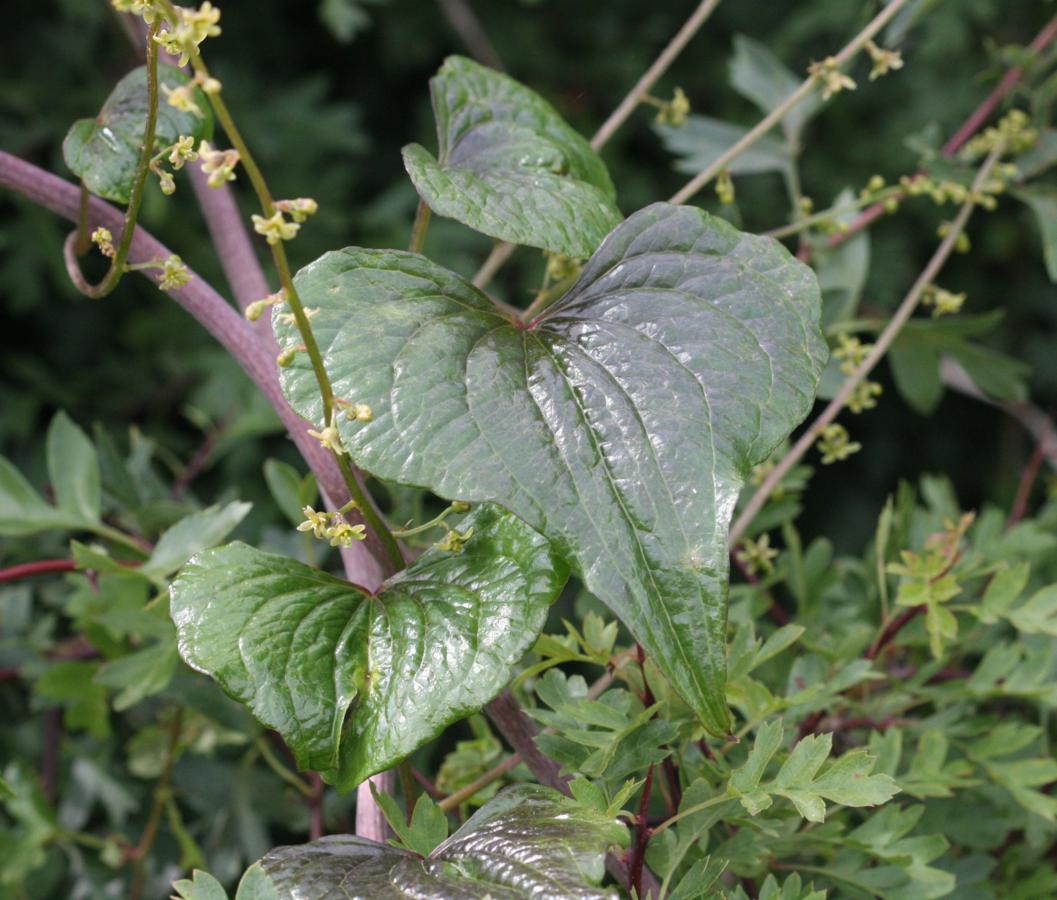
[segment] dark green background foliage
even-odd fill
[[[1003,537],[1002,526],[1031,446],[1018,424],[995,408],[948,392],[929,417],[909,406],[884,362],[876,375],[885,388],[877,410],[845,420],[865,450],[839,466],[817,467],[796,528],[783,530],[774,594],[806,633],[751,624],[768,606],[759,591],[741,586],[732,595],[731,697],[740,726],[781,696],[795,724],[837,702],[838,691],[868,702],[862,658],[878,620],[875,531],[886,498],[897,493],[881,553],[915,549],[961,510],[982,510],[956,574],[967,595],[985,600],[943,662],[930,662],[924,631],[907,630],[919,663],[905,690],[867,710],[872,723],[924,705],[927,712],[901,737],[853,729],[835,739],[840,752],[869,743],[878,760],[871,779],[895,778],[904,793],[869,819],[846,811],[818,828],[806,852],[788,805],[813,822],[837,766],[782,782],[794,755],[759,783],[770,756],[749,741],[716,763],[692,749],[683,756],[684,810],[729,785],[730,799],[654,839],[648,864],[704,886],[720,875],[691,838],[722,819],[709,851],[729,861],[726,881],[777,899],[781,881],[767,875],[771,854],[822,856],[831,840],[830,896],[943,896],[957,873],[959,898],[1038,897],[1057,894],[1057,874],[1044,856],[1054,841],[1052,800],[1053,602],[1017,600],[1057,580],[1054,503]],[[228,884],[276,844],[304,842],[310,826],[307,805],[263,759],[280,753],[243,708],[178,662],[171,634],[143,612],[151,582],[114,571],[100,576],[106,611],[82,574],[0,588],[0,773],[11,790],[0,825],[0,897],[125,896],[127,885],[112,867],[143,831],[172,728],[173,702],[184,705],[179,756],[154,855],[144,872],[151,897],[196,865]],[[224,502],[223,527],[253,546],[304,558],[307,552],[289,521],[315,494],[275,459],[305,470],[270,410],[235,366],[187,315],[143,280],[130,277],[105,302],[87,300],[72,289],[60,262],[66,223],[3,192],[0,203],[0,450],[37,486],[48,484],[43,437],[54,412],[65,409],[97,439],[106,509],[151,539],[190,513]],[[231,0],[223,5],[223,35],[206,44],[210,63],[277,196],[315,196],[321,209],[289,249],[295,268],[342,246],[405,247],[417,200],[399,153],[409,142],[437,148],[427,83],[446,55],[468,51],[430,0]],[[878,172],[893,183],[954,131],[1056,9],[1053,3],[998,0],[924,0],[928,12],[901,44],[907,68],[871,84],[863,60],[853,70],[860,87],[828,104],[801,132],[800,187],[822,209]],[[507,72],[545,97],[582,135],[591,135],[695,6],[694,2],[481,0],[474,6]],[[582,675],[597,677],[618,633],[589,612],[603,609],[573,583],[552,610],[546,633],[562,634],[561,617],[575,618],[580,640],[543,638],[532,661],[567,661],[536,681],[533,716],[558,732],[542,740],[544,752],[581,775],[576,799],[610,813],[630,800],[619,788],[665,755],[661,745],[697,746],[690,717],[653,671],[652,686],[674,713],[653,722],[635,691],[616,690],[589,702]],[[61,142],[72,122],[91,114],[138,59],[107,4],[91,0],[20,4],[18,27],[0,33],[0,148],[66,176]],[[939,283],[967,295],[966,313],[1005,311],[976,343],[1015,356],[1026,368],[1006,396],[1028,395],[1043,409],[1057,407],[1057,291],[1047,276],[1039,230],[1029,207],[1011,200],[973,220],[971,255],[952,257]],[[759,41],[797,73],[843,44],[867,19],[869,3],[817,0],[725,1],[654,91],[665,98],[682,86],[698,113],[741,125],[754,124],[760,112],[729,87],[728,66],[739,33]],[[952,214],[922,198],[873,226],[859,313],[876,319],[891,313],[935,247],[937,226]],[[603,151],[624,215],[672,194],[686,179],[643,107]],[[187,183],[167,201],[151,182],[140,220],[221,291],[227,290]],[[507,751],[476,716],[417,753],[412,762],[451,792],[503,759]],[[696,201],[754,233],[788,222],[789,202],[780,173],[737,177],[737,206],[722,208],[710,187]],[[491,241],[435,216],[426,253],[462,275],[473,275]],[[543,272],[540,254],[522,250],[494,283],[498,297],[526,305]],[[66,535],[50,533],[0,542],[0,566],[70,554]],[[428,494],[407,489],[377,488],[393,522],[421,521],[440,509]],[[1015,100],[1048,128],[1057,82],[1052,77]],[[1031,563],[1030,584],[984,594],[995,564]],[[352,832],[354,796],[325,793],[326,830]],[[568,737],[585,719],[614,738],[595,753]],[[172,490],[205,438],[211,443],[207,464],[186,490]],[[875,794],[835,793],[846,807],[884,800],[886,782],[870,780]],[[764,815],[773,802],[786,817],[764,818],[767,840],[758,839],[745,813]],[[84,632],[107,661],[83,659],[74,635]],[[56,807],[42,797],[35,774],[53,771]],[[948,688],[941,674],[974,669],[968,688]],[[781,897],[811,896],[803,890],[790,874]],[[494,786],[479,792],[463,814],[492,797]],[[804,743],[822,764],[830,745]],[[795,659],[774,659],[800,639]],[[423,854],[445,835],[443,821]]]

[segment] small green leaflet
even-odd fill
[[[422,199],[438,214],[451,218],[492,237],[577,258],[588,257],[621,218],[614,201],[615,191],[604,165],[584,138],[567,125],[548,102],[513,79],[459,56],[449,57],[430,84],[438,135],[438,157],[416,143],[403,149],[404,164]]]
[[[510,514],[485,505],[466,518],[460,528],[474,532],[460,553],[431,549],[374,594],[298,562],[235,543],[199,554],[185,567],[171,586],[171,613],[177,628],[180,654],[189,665],[214,677],[228,693],[248,706],[261,722],[281,733],[302,767],[316,769],[341,789],[350,789],[369,775],[392,766],[455,721],[479,709],[503,688],[520,658],[538,636],[548,608],[566,579],[566,571],[544,538]]]
[[[354,463],[384,480],[424,487],[447,499],[498,502],[548,536],[581,573],[588,588],[617,614],[710,731],[724,734],[730,722],[724,692],[726,661],[727,528],[734,505],[750,467],[766,458],[810,409],[827,350],[819,330],[819,290],[814,275],[775,240],[745,234],[696,208],[659,203],[637,212],[608,235],[570,291],[530,325],[512,322],[466,280],[417,254],[352,248],[326,254],[295,277],[304,304],[320,309],[312,325],[337,397],[372,406],[372,422],[336,421]],[[296,412],[314,424],[322,417],[317,385],[303,353],[281,376],[284,392]],[[273,319],[281,344],[298,341],[290,326]]]

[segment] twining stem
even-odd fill
[[[1010,68],[996,86],[968,117],[943,146],[940,152],[942,156],[951,157],[983,126],[1004,98],[1020,81],[1024,73],[1024,66],[1017,65]],[[863,212],[845,229],[829,238],[828,245],[832,248],[843,243],[881,217],[885,211],[883,201],[872,205]],[[1057,38],[1057,15],[1045,25],[1027,47],[1031,53],[1038,54]]]
[[[600,150],[628,118],[653,86],[667,70],[715,9],[720,0],[703,0],[627,95],[605,121],[592,138],[591,145],[594,150]]]
[[[262,735],[256,742],[257,749],[265,762],[277,776],[294,788],[305,797],[311,799],[315,792],[312,787],[305,782],[282,763],[275,754],[266,737]]]
[[[670,203],[685,203],[721,172],[728,167],[732,161],[780,123],[787,113],[818,88],[819,80],[816,75],[811,75],[791,94],[739,140],[719,156],[671,197]],[[850,42],[834,56],[835,63],[839,68],[848,63],[906,4],[909,0],[891,0]]]
[[[800,461],[826,426],[836,418],[855,389],[880,361],[916,308],[926,288],[932,283],[950,255],[959,237],[964,230],[974,209],[981,191],[1005,147],[999,142],[985,160],[978,171],[966,202],[962,206],[943,240],[858,368],[850,374],[832,400],[788,452],[767,475],[732,527],[729,538],[730,546],[735,545],[788,471]]]
[[[485,788],[521,763],[521,756],[515,753],[470,783],[440,800],[437,805],[442,811],[449,812],[455,810]]]
[[[778,239],[788,237],[803,231],[821,222],[829,220],[834,220],[845,214],[859,211],[865,207],[880,203],[883,208],[884,201],[893,197],[901,197],[904,192],[900,187],[891,187],[879,192],[872,192],[851,203],[832,207],[802,218],[783,226],[764,232],[765,236]]]
[[[144,888],[145,874],[144,860],[152,850],[162,815],[171,798],[170,787],[183,720],[183,708],[177,707],[170,723],[168,740],[163,768],[154,791],[154,801],[139,843],[127,853],[133,861],[133,875],[129,892],[130,900],[140,900]]]
[[[643,96],[667,70],[704,23],[720,0],[703,0],[645,73],[605,121],[592,138],[591,145],[594,150],[600,150],[627,119],[640,102]],[[516,245],[504,241],[496,244],[472,280],[475,286],[483,290],[516,249]]]
[[[286,302],[292,313],[315,375],[321,399],[323,424],[331,424],[335,409],[333,388],[323,362],[322,355],[294,283],[290,266],[282,241],[269,245]],[[210,91],[208,96],[215,115],[236,150],[266,218],[272,217],[277,211],[266,181],[247,144],[236,125],[228,107],[218,91]],[[357,504],[367,526],[378,539],[386,555],[390,572],[402,569],[405,563],[399,546],[356,478],[352,468],[342,454],[335,452],[336,461],[350,496]],[[210,78],[209,71],[199,52],[191,61],[196,75],[204,80]]]
[[[78,256],[83,256],[91,247],[88,216],[90,194],[82,180],[80,188],[79,208],[77,222],[77,239],[75,245],[75,251]]]
[[[63,559],[49,559],[15,565],[0,569],[0,584],[38,576],[61,572],[76,571],[77,565],[73,560]]]
[[[113,291],[124,273],[142,200],[150,162],[154,149],[158,102],[158,46],[154,39],[160,25],[159,17],[149,27],[147,34],[146,62],[148,105],[142,146],[130,192],[121,235],[107,272],[101,281],[94,285],[88,282],[81,271],[78,259],[87,249],[87,192],[82,184],[78,228],[67,237],[64,247],[64,258],[69,276],[79,291],[92,298],[101,298]]]

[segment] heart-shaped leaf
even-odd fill
[[[627,846],[627,829],[620,822],[576,803],[552,790],[531,785],[517,785],[499,793],[426,858],[349,835],[331,835],[304,845],[275,848],[258,863],[273,882],[280,900],[320,900],[337,897],[349,900],[532,900],[536,898],[561,898],[565,900],[616,900],[616,891],[597,887],[603,876],[605,853],[610,846]]]
[[[495,238],[544,249],[572,257],[588,257],[622,217],[614,204],[615,192],[605,166],[583,137],[568,126],[549,103],[532,91],[508,77],[462,57],[450,56],[430,83],[438,134],[438,158],[416,143],[403,150],[405,166],[421,197],[434,211]]]
[[[512,669],[540,632],[548,608],[567,576],[544,538],[498,507],[484,506],[468,517],[460,528],[474,532],[459,554],[433,548],[385,584],[377,595],[298,562],[235,543],[199,554],[185,567],[171,586],[171,612],[178,631],[180,653],[189,665],[214,677],[231,696],[248,705],[261,722],[281,733],[303,768],[315,768],[343,790],[396,763],[451,723],[479,709],[506,685]]]
[[[71,127],[63,143],[64,158],[69,169],[82,179],[90,193],[120,203],[127,203],[142,147],[148,107],[146,67],[138,67],[118,82],[95,119],[79,119]],[[156,147],[160,149],[172,144],[181,136],[193,136],[196,144],[212,135],[212,113],[204,94],[194,87],[193,96],[201,116],[182,111],[166,102],[164,93],[160,94],[155,132]],[[175,90],[186,86],[190,79],[182,71],[169,65],[158,64],[159,89]]]
[[[814,275],[774,240],[745,234],[695,208],[657,204],[636,213],[609,235],[569,292],[528,327],[510,321],[467,281],[414,253],[354,249],[328,253],[299,273],[295,282],[306,305],[320,308],[312,324],[338,397],[371,405],[375,417],[368,423],[339,419],[337,426],[356,464],[384,479],[427,487],[445,498],[497,501],[551,538],[580,571],[589,589],[618,614],[709,729],[721,734],[730,723],[724,696],[728,524],[749,467],[763,460],[808,411],[827,351],[818,327],[820,296]],[[323,414],[309,361],[300,357],[282,376],[285,394],[300,415],[317,424]],[[276,316],[275,322],[282,342],[296,342],[295,333]]]

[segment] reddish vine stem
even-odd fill
[[[144,860],[150,853],[155,841],[163,812],[170,798],[170,785],[177,752],[177,747],[182,729],[183,717],[183,708],[177,707],[170,725],[164,767],[155,788],[153,802],[144,831],[138,844],[127,852],[127,859],[133,861],[133,876],[129,894],[130,900],[140,900],[144,889],[145,873]]]
[[[12,582],[26,578],[46,575],[51,573],[72,571],[76,569],[76,564],[73,560],[61,559],[52,559],[14,565],[0,570],[0,583]]]
[[[1037,480],[1041,466],[1047,455],[1047,448],[1041,441],[1036,446],[1023,471],[1020,478],[1016,495],[1006,524],[1007,529],[1018,523],[1024,516],[1027,510],[1032,490]]]
[[[308,780],[312,788],[311,796],[307,798],[309,810],[309,840],[317,840],[325,834],[323,804],[325,792],[325,786],[319,773],[315,771],[308,773]]]
[[[867,660],[875,660],[886,646],[892,643],[901,630],[926,609],[925,604],[906,609],[888,623],[874,642],[864,655]]]
[[[1018,65],[1009,69],[997,85],[969,116],[944,145],[940,151],[942,156],[951,157],[980,130],[1006,96],[1020,81],[1024,74],[1024,67]],[[836,247],[867,227],[885,214],[885,202],[878,202],[867,208],[850,223],[847,229],[829,237],[827,243],[829,247]],[[1040,52],[1057,38],[1057,16],[1053,17],[1035,37],[1027,48],[1034,53]],[[892,196],[898,198],[904,196],[901,192]]]
[[[648,824],[648,811],[654,775],[654,767],[652,763],[648,769],[640,800],[635,827],[635,841],[630,855],[629,868],[630,888],[636,896],[642,897],[642,880],[646,850],[652,831]]]

